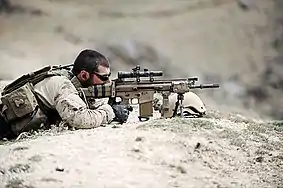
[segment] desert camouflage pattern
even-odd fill
[[[98,108],[92,110],[88,108],[86,103],[82,100],[78,94],[77,90],[73,83],[67,77],[63,76],[52,76],[54,77],[47,78],[35,85],[34,88],[35,91],[38,96],[48,108],[56,110],[59,114],[63,121],[67,123],[71,126],[78,129],[84,129],[97,127],[111,122],[115,116],[111,106],[105,103],[105,99],[97,102],[96,107]]]

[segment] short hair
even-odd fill
[[[72,73],[76,76],[83,70],[84,70],[90,73],[97,72],[98,72],[98,68],[99,66],[103,66],[109,68],[110,66],[108,59],[105,56],[98,52],[93,50],[87,49],[84,50],[80,52],[80,53],[75,60],[74,63],[72,71]]]

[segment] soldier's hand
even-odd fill
[[[133,111],[133,108],[129,105],[117,104],[113,104],[115,105],[112,105],[113,110],[115,114],[115,117],[113,121],[116,121],[122,124],[126,122],[128,118],[131,111]]]

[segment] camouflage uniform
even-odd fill
[[[34,89],[37,95],[44,105],[50,109],[56,110],[63,121],[67,123],[71,126],[80,129],[90,128],[97,127],[103,124],[106,124],[111,122],[115,116],[111,106],[107,104],[105,99],[97,100],[95,101],[96,109],[88,109],[86,104],[79,96],[76,88],[81,87],[80,83],[76,77],[72,77],[71,82],[67,77],[63,76],[54,76],[45,79],[34,86]]]
[[[24,75],[6,86],[2,92],[0,104],[0,138],[6,135],[17,135],[22,132],[34,129],[42,128],[43,126],[48,127],[52,124],[56,124],[59,122],[67,123],[68,125],[78,129],[84,129],[97,127],[103,124],[108,124],[114,119],[115,115],[111,106],[107,104],[108,99],[97,99],[90,101],[84,101],[79,97],[78,89],[82,87],[78,79],[72,73],[65,69],[49,69],[52,67],[46,67],[35,72]]]

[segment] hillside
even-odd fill
[[[283,155],[282,149],[283,145],[282,138],[282,122],[267,122],[250,119],[236,114],[223,114],[213,111],[206,118],[196,119],[176,119],[164,120],[154,119],[144,123],[137,123],[134,113],[127,124],[120,126],[103,127],[91,130],[71,131],[55,128],[47,132],[40,132],[24,136],[15,142],[6,142],[0,146],[0,187],[7,188],[83,187],[107,187],[111,188],[126,187],[178,187],[182,188],[213,187],[283,187],[282,163]]]

